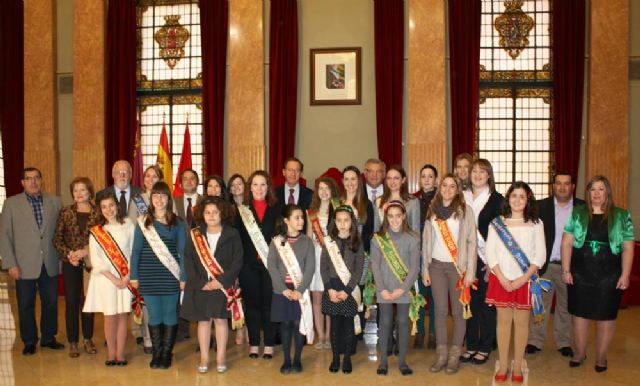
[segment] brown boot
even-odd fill
[[[424,346],[424,341],[425,337],[423,333],[417,333],[415,336],[413,348],[416,349],[422,349]]]
[[[453,345],[449,351],[448,360],[446,368],[446,373],[450,375],[454,374],[458,371],[459,367],[459,358],[461,354],[461,347]]]
[[[436,353],[437,357],[436,360],[430,368],[431,373],[432,372],[437,372],[441,371],[446,365],[447,363],[447,346],[445,345],[437,345],[436,348]]]

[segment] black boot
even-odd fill
[[[339,354],[335,353],[334,352],[332,361],[329,368],[329,370],[330,372],[335,373],[339,371],[340,367],[340,358]]]
[[[164,324],[160,324],[155,326],[149,325],[149,332],[152,344],[152,359],[149,365],[152,368],[158,368],[160,365],[160,361],[162,350],[162,341],[164,330]]]
[[[172,353],[176,338],[178,327],[178,325],[166,326],[165,324],[165,328],[162,341],[162,351],[160,361],[160,368],[167,369],[171,366],[172,358]]]

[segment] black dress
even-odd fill
[[[571,260],[571,272],[574,284],[568,286],[568,309],[570,314],[592,320],[612,320],[616,319],[623,291],[615,288],[620,277],[622,268],[621,259],[621,254],[616,255],[612,254],[609,244],[607,221],[603,221],[603,214],[594,214],[589,224],[585,242],[581,248],[573,248]],[[589,241],[599,241],[599,248],[595,254]]]

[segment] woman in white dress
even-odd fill
[[[89,240],[89,252],[92,268],[86,299],[83,312],[104,313],[104,327],[108,353],[105,365],[110,366],[125,366],[127,362],[124,356],[124,351],[126,344],[128,314],[131,310],[132,295],[127,286],[129,282],[128,267],[128,261],[131,254],[135,225],[127,218],[123,218],[118,215],[118,208],[116,196],[112,192],[102,196],[97,204],[100,210],[99,224],[95,228],[100,227],[109,234],[118,246],[127,263],[127,275],[121,277],[95,236],[96,229],[92,228],[92,234]]]
[[[327,234],[327,227],[333,211],[332,200],[338,196],[336,183],[332,178],[325,176],[317,179],[315,185],[315,189],[309,209],[307,211],[307,230],[308,236],[312,239],[315,249],[315,256],[316,260],[315,271],[310,287],[312,298],[315,330],[318,336],[318,342],[315,349],[331,349],[329,329],[330,331],[330,318],[326,316],[322,313],[322,299],[324,288],[320,268],[320,261],[322,250],[322,245],[317,236],[322,237]],[[313,228],[313,218],[317,218],[320,227],[319,231],[323,235],[317,235]]]

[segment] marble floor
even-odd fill
[[[69,358],[66,350],[58,351],[38,348],[35,355],[28,357],[21,356],[22,345],[16,323],[17,315],[13,284],[6,274],[0,272],[0,385],[93,385],[220,385],[319,385],[323,386],[362,385],[492,385],[496,354],[492,354],[488,363],[482,366],[463,364],[457,374],[448,377],[444,372],[433,374],[427,370],[436,357],[433,350],[409,350],[408,362],[415,372],[412,376],[404,377],[397,370],[395,358],[390,358],[389,373],[386,377],[376,376],[375,335],[375,324],[368,325],[365,344],[359,344],[357,353],[353,358],[353,374],[331,373],[327,371],[331,358],[331,350],[316,350],[313,345],[305,347],[303,354],[304,371],[300,374],[283,376],[279,373],[282,357],[277,348],[274,360],[249,359],[247,355],[248,346],[236,346],[233,340],[229,343],[227,357],[228,372],[217,374],[213,363],[211,372],[201,375],[196,372],[199,356],[195,351],[197,343],[194,338],[176,345],[174,366],[167,370],[153,370],[148,367],[150,356],[143,353],[141,348],[136,347],[134,339],[129,339],[126,354],[130,365],[120,368],[108,368],[104,366],[106,348],[103,346],[102,317],[97,315],[95,339],[99,350],[97,355],[82,354],[78,359]],[[572,369],[568,367],[568,360],[555,351],[550,338],[542,352],[527,357],[529,371],[525,383],[529,385],[639,385],[640,379],[640,307],[631,307],[620,312],[617,331],[609,355],[609,371],[597,374],[593,369],[594,345],[590,345],[588,359],[583,367]],[[60,318],[58,340],[65,343],[63,312],[64,300],[60,298],[59,311]],[[213,350],[210,357],[215,358]]]

